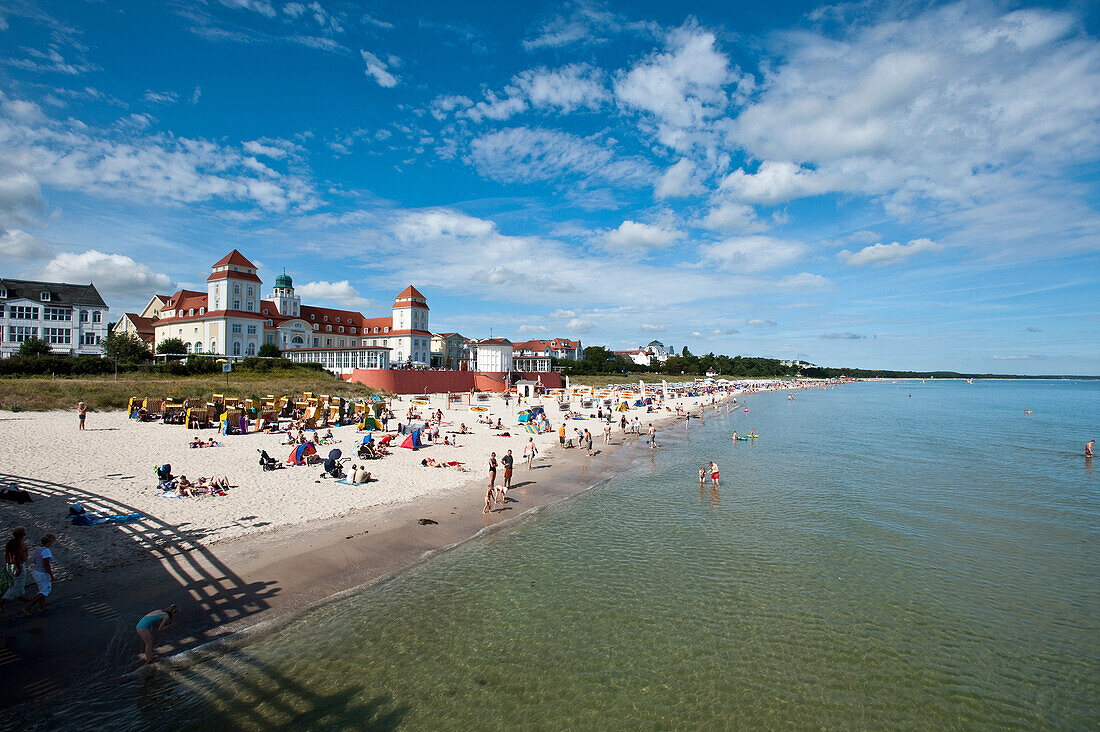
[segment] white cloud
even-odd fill
[[[549,332],[548,326],[523,324],[518,329],[518,333],[522,335],[529,334],[543,334]]]
[[[917,254],[942,250],[942,246],[926,238],[920,238],[903,245],[898,242],[887,244],[878,243],[864,248],[854,253],[848,250],[842,250],[837,255],[840,260],[851,266],[862,266],[866,265],[881,266],[903,261]]]
[[[360,53],[365,65],[365,73],[370,76],[381,86],[387,88],[391,88],[397,85],[399,79],[388,69],[395,59],[391,56],[388,63],[369,51],[361,50]]]
[[[585,333],[591,331],[595,326],[594,322],[591,319],[583,317],[577,317],[569,320],[566,324],[566,329],[572,332],[579,333]]]
[[[21,230],[0,230],[0,256],[9,262],[18,261],[27,261],[45,258],[51,256],[52,250],[49,244]]]
[[[655,24],[643,21],[629,21],[593,3],[580,1],[571,3],[571,12],[555,16],[539,25],[534,36],[523,40],[522,44],[525,50],[531,52],[548,48],[558,48],[579,43],[592,44],[605,42],[608,35],[628,32],[644,34],[653,34],[657,28]]]
[[[1077,176],[1078,165],[1100,158],[1100,41],[1084,32],[1079,16],[1064,11],[1035,9],[1002,13],[996,3],[960,2],[926,7],[884,4],[871,16],[821,27],[837,29],[834,33],[798,31],[783,36],[776,57],[764,60],[760,89],[725,129],[727,144],[753,159],[784,166],[763,177],[742,173],[731,180],[750,200],[775,201],[832,191],[859,193],[878,199],[888,215],[898,219],[936,220],[940,228],[953,230],[951,240],[1022,256],[1034,256],[1038,231],[1048,244],[1044,251],[1100,249],[1099,218],[1088,202],[1090,186]]]
[[[821,339],[842,340],[851,340],[866,339],[866,335],[861,335],[846,331],[840,333],[832,332],[824,333],[819,336]]]
[[[683,197],[700,193],[705,189],[697,177],[695,164],[689,158],[681,158],[678,162],[668,168],[662,175],[655,187],[655,197],[661,199]]]
[[[730,201],[722,201],[708,211],[701,223],[703,227],[712,230],[733,233],[754,233],[762,231],[769,227],[759,218],[754,208],[746,204]]]
[[[657,138],[665,146],[685,152],[700,142],[711,122],[725,114],[730,102],[726,87],[732,83],[748,88],[752,80],[730,69],[728,58],[716,48],[716,38],[713,33],[690,24],[667,33],[666,41],[667,51],[653,53],[628,71],[618,74],[614,83],[615,96],[623,106],[646,114],[654,125]]]
[[[665,326],[655,324],[647,323],[643,323],[640,327],[641,330],[645,332],[662,332],[665,330]]]
[[[806,254],[806,247],[799,242],[760,235],[734,237],[715,243],[703,245],[701,249],[705,260],[727,270],[747,272],[757,272],[781,267],[799,261]]]
[[[639,158],[617,157],[607,144],[558,131],[520,127],[496,131],[478,137],[471,143],[469,160],[482,175],[503,182],[543,181],[582,178],[590,181],[627,186],[642,186],[652,179],[653,172],[649,162]]]
[[[26,70],[41,73],[58,73],[75,76],[100,69],[96,65],[80,61],[67,61],[55,46],[51,46],[45,51],[41,51],[31,48],[24,49],[30,58],[9,59],[4,62],[9,65]]]
[[[757,172],[750,174],[741,169],[731,172],[721,183],[721,188],[730,192],[739,199],[750,202],[772,205],[803,197],[816,195],[841,189],[841,182],[832,181],[812,170],[804,168],[787,161],[765,161],[759,167]]]
[[[480,123],[485,119],[501,121],[531,109],[538,111],[553,111],[565,114],[581,109],[597,109],[609,96],[603,77],[603,72],[588,64],[576,63],[557,68],[540,67],[526,70],[514,76],[501,92],[486,91],[485,100],[474,104],[465,96],[447,95],[439,97],[433,104],[433,115],[442,120],[450,110],[456,110],[458,115]]]
[[[295,286],[295,292],[305,300],[310,301],[320,301],[334,304],[352,309],[360,309],[368,307],[374,304],[371,300],[362,297],[358,291],[347,279],[339,281],[314,281]]]
[[[24,124],[0,118],[0,169],[14,170],[43,184],[87,194],[127,198],[147,204],[151,201],[177,204],[216,201],[222,203],[251,203],[266,211],[312,210],[319,203],[310,181],[297,174],[281,174],[233,148],[210,141],[141,132],[141,121],[130,118],[124,129],[102,130],[71,118],[61,122],[50,120],[37,124]],[[2,98],[2,109],[7,110],[12,100]]]
[[[777,326],[776,321],[767,319],[753,318],[745,321],[746,325],[754,327],[763,327],[768,328]]]
[[[666,248],[684,238],[685,234],[680,231],[637,222],[630,220],[625,220],[619,227],[604,234],[601,239],[602,246],[607,249],[622,252]]]
[[[0,176],[0,230],[28,223],[33,218],[33,214],[41,210],[43,206],[43,201],[39,185],[33,177],[25,172],[20,172]]]
[[[155,272],[145,265],[137,262],[128,256],[104,253],[96,250],[90,250],[80,253],[62,253],[57,255],[44,266],[39,275],[43,280],[82,284],[92,282],[102,294],[131,297],[138,293],[167,290],[174,286],[172,279],[165,274]]]
[[[145,101],[154,104],[168,104],[175,103],[179,97],[179,93],[172,91],[166,91],[160,92],[146,89],[143,97]]]
[[[1017,361],[1026,360],[1042,360],[1046,358],[1046,355],[1031,354],[1026,355],[994,355],[991,357],[995,360]]]
[[[785,276],[779,281],[778,285],[782,287],[794,290],[821,289],[831,288],[832,284],[828,279],[823,276],[806,272]]]
[[[220,0],[221,3],[227,7],[237,9],[253,11],[268,18],[274,18],[276,13],[271,3],[267,0]]]
[[[255,140],[253,141],[247,141],[242,144],[242,148],[251,155],[256,155],[265,156],[274,159],[281,159],[287,156],[287,150],[281,147],[272,144],[268,144],[268,140]]]

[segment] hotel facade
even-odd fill
[[[265,299],[261,293],[262,282],[255,265],[235,249],[212,266],[205,292],[181,290],[168,297],[152,322],[154,348],[166,340],[179,338],[188,352],[240,357],[255,356],[263,344],[275,344],[286,358],[300,362],[316,362],[337,373],[346,374],[357,368],[389,368],[393,366],[429,366],[432,336],[429,330],[429,308],[423,294],[411,286],[397,295],[389,317],[369,318],[355,311],[304,305],[295,293],[292,278],[284,273],[276,277],[273,290]]]

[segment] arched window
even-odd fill
[[[247,356],[255,356],[256,352],[256,347],[255,342],[249,342],[247,349]]]
[[[185,345],[185,349],[187,353],[190,353],[192,347],[190,343],[186,343]]]
[[[233,356],[241,356],[241,345],[240,341],[235,341],[233,345]]]
[[[300,336],[294,336],[291,340],[291,342],[294,346],[301,347],[304,345],[304,339]]]
[[[209,351],[210,353],[214,353],[214,354],[218,353],[216,341],[212,339],[210,342]]]
[[[201,342],[196,341],[194,345],[194,353],[202,353],[202,346]]]

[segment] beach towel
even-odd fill
[[[127,523],[140,520],[145,517],[141,514],[115,515],[108,516],[86,511],[84,513],[73,515],[71,523],[77,526],[90,526],[104,524],[110,524]]]

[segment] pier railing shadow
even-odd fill
[[[136,665],[138,648],[133,629],[141,614],[174,602],[181,610],[176,627],[158,637],[160,653],[173,653],[197,647],[227,635],[226,625],[270,609],[268,600],[279,591],[274,582],[246,582],[201,542],[209,531],[169,523],[123,502],[77,487],[34,478],[0,473],[0,485],[28,491],[34,501],[28,505],[0,504],[0,516],[6,529],[22,523],[28,530],[28,545],[34,546],[41,535],[51,532],[60,536],[54,550],[58,578],[48,614],[25,619],[18,611],[5,617],[3,644],[0,648],[0,661],[6,676],[18,682],[0,685],[0,703],[16,698],[41,697],[83,677],[129,670]],[[104,569],[96,557],[71,538],[77,532],[110,532],[135,544],[150,559],[131,563],[133,584],[126,581],[127,566]],[[83,527],[69,525],[68,508],[73,502],[106,515],[142,514],[142,518],[131,522]],[[144,599],[149,606],[138,612],[125,604]],[[34,594],[34,584],[28,579],[27,595]],[[74,578],[66,566],[74,568],[81,576]]]

